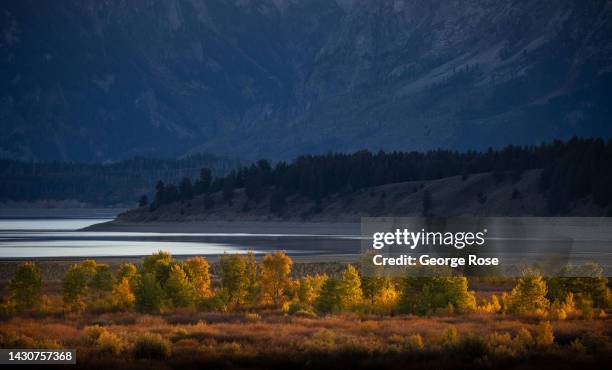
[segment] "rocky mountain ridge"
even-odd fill
[[[486,0],[336,0],[151,0],[102,2],[95,0],[71,0],[60,2],[3,1],[1,14],[0,75],[4,88],[0,94],[0,156],[17,159],[103,161],[135,156],[183,156],[204,151],[248,159],[260,158],[287,159],[299,154],[331,151],[378,150],[422,150],[434,148],[479,149],[510,143],[528,144],[573,135],[610,137],[612,129],[609,123],[612,76],[612,2],[604,0],[536,0],[502,2]]]

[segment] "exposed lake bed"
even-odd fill
[[[122,258],[148,255],[159,250],[167,251],[175,255],[199,255],[214,256],[226,253],[240,253],[252,250],[257,254],[275,250],[284,250],[291,255],[317,255],[356,254],[359,250],[359,224],[257,222],[142,223],[124,223],[110,222],[113,218],[89,218],[87,212],[81,213],[77,219],[72,211],[58,210],[53,214],[47,212],[42,218],[34,209],[15,218],[8,218],[6,212],[0,220],[0,259],[5,260],[30,258],[45,259],[65,259],[91,257]]]

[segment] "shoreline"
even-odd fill
[[[131,232],[184,233],[226,233],[271,234],[308,234],[331,235],[347,235],[360,236],[360,222],[326,222],[264,221],[220,221],[162,222],[130,222],[114,220],[107,222],[96,224],[77,230],[78,231]]]

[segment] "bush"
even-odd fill
[[[201,299],[197,304],[197,308],[198,310],[207,312],[214,311],[224,312],[228,311],[227,298],[220,296],[224,293],[222,292],[214,296]]]
[[[553,344],[554,340],[554,336],[552,326],[549,321],[543,321],[538,324],[537,330],[537,335],[535,339],[535,342],[538,347],[543,348],[549,347]]]
[[[424,347],[424,342],[422,336],[419,334],[414,334],[409,337],[407,344],[409,350],[422,350]]]
[[[312,336],[310,343],[314,350],[323,351],[327,351],[332,349],[335,343],[336,339],[336,333],[330,329],[323,328],[316,331]]]
[[[98,337],[96,341],[96,347],[102,352],[114,355],[118,355],[124,350],[125,344],[121,338],[115,334],[111,333],[107,331],[103,331]]]
[[[92,345],[96,343],[101,335],[104,333],[108,333],[107,329],[101,326],[97,325],[91,325],[93,326],[88,326],[83,329],[85,343]]]
[[[169,357],[171,353],[171,343],[167,340],[163,338],[158,334],[147,333],[138,337],[134,345],[134,356],[139,359],[164,359]]]
[[[453,326],[449,326],[451,327],[446,328],[442,334],[439,338],[439,344],[444,347],[451,347],[457,344],[459,339],[457,331],[455,327]]]
[[[295,302],[290,304],[287,312],[291,315],[299,317],[308,317],[306,318],[316,317],[316,315],[312,310],[312,308],[308,305],[304,304],[300,302]]]
[[[607,278],[603,276],[603,270],[601,266],[595,263],[590,262],[579,265],[567,265],[560,271],[559,276],[548,279],[549,288],[548,297],[552,300],[564,300],[568,294],[573,294],[579,302],[583,299],[590,299],[595,307],[606,307],[608,297]]]
[[[579,306],[581,313],[581,318],[587,320],[593,319],[594,316],[593,301],[589,299],[582,299],[579,305]]]
[[[488,336],[486,344],[487,348],[487,351],[496,357],[516,357],[521,349],[522,346],[518,340],[514,340],[509,333],[500,333],[494,332]]]

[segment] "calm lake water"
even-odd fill
[[[240,253],[252,250],[256,253],[263,253],[273,250],[284,250],[291,255],[316,255],[353,253],[359,249],[359,237],[349,235],[286,234],[246,233],[175,233],[78,231],[87,226],[112,220],[122,210],[8,210],[0,210],[0,259],[47,257],[139,256],[151,254],[159,250],[167,251],[175,255],[219,255],[225,252]]]

